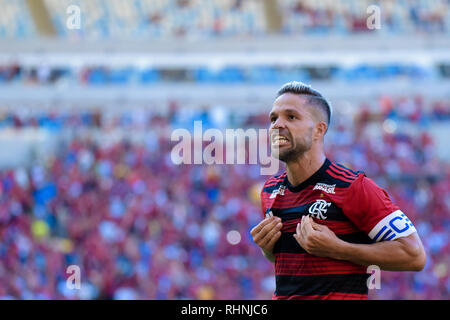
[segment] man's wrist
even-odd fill
[[[341,240],[337,243],[337,244],[335,248],[334,253],[332,258],[339,260],[349,260],[348,256],[350,255],[348,254],[351,249],[351,244],[345,241]]]
[[[275,257],[272,252],[261,248],[263,254],[266,258],[272,262],[276,261],[275,260]]]

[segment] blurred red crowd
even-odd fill
[[[15,117],[12,126],[23,128],[30,124],[58,134],[65,130],[91,133],[87,135],[78,134],[61,145],[55,154],[44,162],[34,161],[30,166],[0,170],[0,299],[270,299],[274,288],[274,268],[261,254],[259,249],[251,240],[249,230],[262,219],[259,196],[265,176],[261,176],[258,165],[174,165],[170,157],[171,147],[170,132],[187,119],[173,106],[167,116],[159,116],[149,112],[134,118],[127,114],[107,118],[95,111],[68,115],[47,112],[36,115],[3,114],[0,125]],[[450,247],[448,243],[450,198],[449,160],[439,160],[434,139],[425,129],[440,120],[422,121],[424,116],[413,119],[393,110],[405,110],[398,106],[403,100],[380,100],[376,111],[361,106],[355,115],[336,113],[326,140],[327,157],[357,170],[362,170],[386,190],[412,221],[419,232],[427,252],[427,263],[423,272],[382,272],[381,289],[370,290],[369,297],[373,299],[448,299],[450,286]],[[69,276],[66,272],[68,265],[79,265],[81,272],[81,290],[70,289],[66,282]],[[266,114],[248,116],[238,121],[244,127],[266,127],[268,122]],[[123,135],[116,142],[105,139],[118,129]],[[401,130],[403,124],[416,126],[415,135]],[[214,121],[205,113],[197,116],[213,127]],[[143,139],[137,143],[130,138],[134,133],[143,132]],[[238,231],[240,238],[230,242],[229,231]],[[237,126],[228,117],[224,125]]]

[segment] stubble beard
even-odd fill
[[[278,159],[283,162],[288,163],[292,161],[294,161],[302,157],[306,151],[307,153],[307,151],[311,148],[303,145],[298,145],[296,146],[298,147],[283,151],[278,150]]]
[[[276,149],[272,151],[273,156],[281,161],[285,163],[288,163],[296,160],[302,157],[305,153],[311,149],[312,145],[312,136],[308,136],[310,137],[306,137],[301,141],[296,140],[293,147],[290,148],[286,150],[280,150],[280,148],[279,147],[275,147]]]

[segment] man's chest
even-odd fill
[[[301,192],[291,192],[282,186],[272,192],[271,201],[267,201],[271,204],[266,209],[266,215],[270,210],[273,215],[279,216],[284,221],[300,218],[305,215],[309,215],[318,220],[337,221],[348,221],[340,206],[343,195],[328,194],[324,190],[311,188]]]

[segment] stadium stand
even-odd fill
[[[404,0],[396,1],[334,1],[330,0],[318,1],[309,0],[305,1],[289,0],[282,0],[281,4],[283,15],[286,17],[282,32],[293,34],[312,33],[322,35],[329,33],[346,34],[365,32],[374,32],[368,29],[366,23],[368,13],[374,13],[366,8],[376,4],[380,9],[383,28],[380,29],[383,34],[419,33],[449,33],[448,21],[449,11],[449,2],[444,0],[440,1],[408,1]]]
[[[68,81],[81,84],[92,85],[106,85],[110,84],[127,85],[141,85],[151,83],[216,83],[221,84],[233,83],[250,84],[279,83],[292,78],[307,82],[314,80],[332,80],[353,82],[358,81],[377,80],[430,78],[431,79],[445,79],[449,76],[440,70],[440,65],[424,66],[419,64],[389,63],[382,65],[365,63],[352,66],[331,66],[327,67],[315,66],[280,67],[268,65],[252,66],[224,66],[218,69],[207,66],[203,67],[175,69],[168,67],[139,68],[134,66],[125,67],[113,66],[87,66],[75,69],[69,66],[64,68],[58,67],[50,67],[46,65],[35,66],[5,65],[0,70],[0,82],[19,81],[24,83],[41,84],[64,82]]]
[[[44,0],[59,37],[78,37],[100,39],[108,38],[117,39],[132,37],[154,39],[169,37],[184,37],[194,39],[237,36],[248,37],[262,36],[268,33],[265,18],[263,1],[251,0],[216,0],[212,1],[200,0],[154,0],[134,1],[112,0]],[[448,0],[388,1],[374,1],[364,0],[336,1],[328,0],[316,1],[280,0],[277,7],[284,18],[279,33],[288,35],[315,34],[348,34],[374,31],[366,28],[367,6],[377,5],[383,13],[382,34],[417,34],[446,33],[450,31],[449,20],[450,11]],[[1,0],[3,11],[0,14],[0,36],[27,38],[36,34],[24,0]],[[81,9],[83,28],[76,31],[74,36],[66,26],[68,5],[77,5]]]
[[[68,31],[65,27],[64,15],[60,15],[71,4],[78,5],[85,14],[84,26],[81,36],[90,37],[113,38],[134,37],[161,38],[166,37],[187,37],[197,38],[213,37],[221,35],[227,36],[264,33],[263,21],[256,17],[261,14],[262,7],[261,2],[253,0],[247,1],[232,1],[220,0],[212,1],[192,0],[120,1],[122,0],[105,1],[101,0],[89,1],[80,0],[76,1],[70,1],[46,0],[47,6],[52,14],[54,22],[57,26],[59,35],[67,35]]]
[[[28,38],[32,36],[36,35],[35,29],[31,18],[24,1],[6,0],[1,0],[0,5],[2,9],[0,13],[0,38]]]

